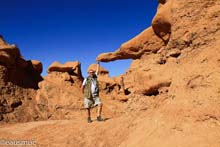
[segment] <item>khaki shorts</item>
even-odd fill
[[[84,98],[84,106],[85,108],[89,108],[97,106],[97,105],[101,104],[101,101],[99,97],[95,97],[94,96],[93,101],[87,98]]]

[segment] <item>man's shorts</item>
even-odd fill
[[[93,101],[87,98],[84,98],[84,106],[85,108],[89,108],[97,106],[97,105],[101,104],[101,101],[99,97],[95,97],[94,96]]]

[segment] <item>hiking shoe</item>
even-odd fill
[[[98,116],[97,119],[97,121],[104,121],[103,117],[102,119],[101,116]]]
[[[87,119],[88,123],[91,123],[92,122],[91,117],[88,117]]]

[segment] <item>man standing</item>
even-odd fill
[[[97,121],[103,121],[102,116],[101,118],[102,105],[101,101],[99,97],[99,86],[98,82],[97,77],[99,70],[99,63],[98,61],[96,72],[94,70],[90,69],[89,69],[88,73],[88,77],[84,79],[82,86],[82,92],[83,92],[85,97],[84,99],[84,103],[85,107],[88,111],[88,123],[91,123],[92,121],[91,117],[90,110],[92,107],[98,106],[97,117]]]

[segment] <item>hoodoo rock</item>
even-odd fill
[[[83,97],[82,93],[80,89],[82,82],[83,78],[81,72],[81,63],[77,61],[73,62],[68,61],[64,64],[62,64],[58,62],[53,62],[48,68],[48,75],[44,77],[43,81],[39,83],[39,87],[40,87],[37,92],[36,98],[37,108],[40,114],[38,115],[44,119],[63,119],[72,118],[73,113],[79,112],[83,107],[82,105],[83,103],[82,101]],[[74,110],[75,111],[70,111],[70,110]]]

